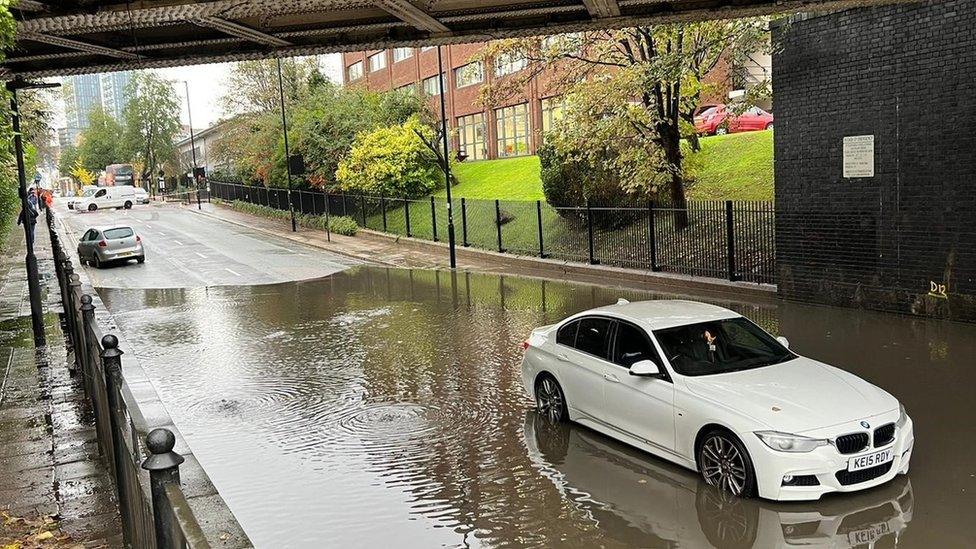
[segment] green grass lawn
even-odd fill
[[[687,198],[699,200],[773,200],[773,147],[771,130],[706,137],[701,140],[702,152],[687,155],[686,161],[694,179],[687,190]],[[537,156],[520,157],[485,161],[470,161],[458,164],[454,169],[460,183],[452,189],[454,197],[474,199],[544,200],[540,177],[540,164]],[[445,191],[440,191],[436,196],[443,197]]]
[[[702,151],[688,156],[689,168],[695,179],[687,190],[687,198],[699,200],[773,200],[773,131],[759,131],[701,138]]]
[[[538,156],[524,156],[520,157],[482,161],[469,161],[457,164],[453,169],[459,181],[452,189],[452,196],[460,198],[523,200],[544,200],[540,176],[540,164]],[[443,190],[436,196],[444,196]]]

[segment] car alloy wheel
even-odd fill
[[[746,496],[750,495],[752,485],[751,472],[751,463],[740,444],[723,433],[711,433],[703,442],[699,451],[699,467],[706,483],[726,491],[736,496]]]
[[[126,201],[123,206],[124,207],[122,208],[127,210],[132,208],[132,202],[128,201]]]
[[[553,422],[562,422],[565,418],[565,399],[562,391],[559,385],[554,378],[548,376],[541,379],[538,383],[536,393],[537,406],[540,413]]]
[[[725,135],[728,133],[728,129],[725,127],[720,127],[715,130],[715,135]]]
[[[95,255],[94,253],[93,258],[92,265],[97,269],[101,269],[102,265],[101,261],[96,253]]]
[[[95,204],[90,204],[88,207],[88,211],[96,211],[97,209],[97,205]]]

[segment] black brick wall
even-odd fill
[[[976,0],[948,0],[850,10],[827,15],[779,21],[774,24],[773,82],[776,125],[774,138],[779,292],[784,298],[976,321]],[[875,135],[875,178],[843,179],[843,136]],[[932,283],[946,285],[946,299],[929,295]]]

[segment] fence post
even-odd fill
[[[386,201],[385,197],[381,197],[381,205],[382,215],[383,231],[388,232],[387,214],[386,209]]]
[[[330,200],[330,196],[327,191],[324,193],[324,206],[325,224],[327,236],[327,241],[331,242]],[[314,209],[314,203],[313,206]]]
[[[466,204],[466,200],[463,196],[461,199],[461,206],[462,228],[462,244],[464,248],[469,246],[468,240],[467,227]]]
[[[95,308],[92,302],[92,297],[87,294],[83,294],[80,298],[81,304],[80,308],[82,317],[81,336],[81,351],[83,355],[85,364],[85,373],[88,377],[94,369],[91,363],[91,358],[88,352],[90,345],[88,341],[88,331],[87,327],[94,324],[94,312]]]
[[[725,204],[726,222],[727,240],[728,280],[733,281],[737,280],[735,269],[736,262],[735,261],[734,224],[733,209],[733,201],[727,200]]]
[[[500,208],[500,202],[497,198],[495,201],[496,227],[497,241],[497,248],[500,253],[504,252],[502,241],[502,228]]]
[[[541,204],[541,200],[536,200],[537,220],[538,237],[539,249],[539,258],[545,258],[543,236],[542,211]]]
[[[652,273],[660,270],[657,261],[656,233],[655,214],[655,201],[651,200],[649,204],[649,236],[650,258],[650,265]]]
[[[165,428],[157,428],[148,433],[146,440],[146,445],[151,454],[142,464],[142,468],[149,471],[151,496],[154,520],[156,545],[157,549],[177,549],[180,545],[178,540],[172,538],[172,534],[178,527],[174,522],[174,517],[169,505],[165,492],[167,485],[180,485],[179,465],[186,460],[172,449],[175,447],[175,435],[169,430]]]
[[[411,237],[410,215],[409,202],[405,197],[404,200],[404,210],[406,229],[406,236]]]
[[[363,228],[366,228],[367,224],[366,208],[366,204],[365,195],[361,194],[360,197],[360,205],[362,224]]]
[[[64,305],[70,309],[69,316],[71,318],[72,338],[72,346],[74,353],[74,357],[76,366],[81,368],[84,376],[88,375],[84,367],[84,360],[82,357],[82,352],[84,348],[83,337],[81,330],[80,307],[80,302],[79,297],[81,293],[81,285],[79,275],[73,272],[73,267],[69,260],[66,274],[68,281],[68,300]]]
[[[590,200],[586,199],[586,214],[588,234],[588,241],[589,263],[592,265],[597,263],[594,254],[594,238],[592,220],[592,213]]]
[[[432,195],[430,198],[431,219],[432,225],[432,237],[434,242],[438,241],[437,233],[436,220],[436,211],[435,200]]]
[[[115,335],[107,334],[101,340],[103,350],[100,355],[104,372],[108,407],[109,424],[110,428],[114,471],[120,511],[123,525],[132,525],[131,508],[129,504],[123,459],[129,459],[129,454],[125,450],[125,443],[122,439],[122,430],[117,419],[123,414],[119,405],[119,392],[122,386],[121,357],[123,353],[118,347],[118,340]],[[123,527],[123,533],[130,547],[133,541],[127,527]]]
[[[340,195],[342,199],[342,208],[343,216],[348,216],[347,205],[346,200],[346,196],[347,195],[344,194]]]

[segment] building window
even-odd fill
[[[528,154],[528,141],[529,127],[528,104],[525,103],[495,110],[496,122],[498,157],[504,157]]]
[[[474,62],[455,69],[455,77],[456,87],[460,88],[476,84],[483,82],[484,76],[483,66],[481,62]]]
[[[421,52],[423,52],[431,50],[436,48],[436,46],[424,46],[421,48]]]
[[[402,93],[416,93],[417,89],[417,83],[409,83],[404,85],[397,87],[395,91]]]
[[[387,52],[383,51],[370,56],[369,57],[369,66],[370,72],[374,72],[382,69],[386,67],[387,62],[386,57],[386,53]]]
[[[487,153],[486,126],[483,112],[457,118],[457,124],[460,149],[464,151],[468,158],[472,160],[482,160],[487,158]]]
[[[364,66],[362,61],[359,61],[347,67],[347,81],[353,81],[359,79],[363,77],[363,68]]]
[[[551,35],[542,39],[542,49],[543,53],[550,56],[567,55],[577,55],[581,53],[583,44],[583,37],[581,33],[565,33],[567,34]]]
[[[564,96],[559,96],[542,99],[541,103],[542,111],[542,131],[547,132],[551,130],[557,121],[563,118],[566,109],[567,103]]]
[[[393,48],[393,59],[394,63],[407,59],[413,56],[414,52],[414,48]]]
[[[495,72],[496,76],[502,76],[513,73],[526,68],[528,62],[526,57],[519,52],[505,53],[498,56],[495,60]]]
[[[437,75],[435,75],[424,79],[422,83],[424,92],[426,95],[431,96],[440,95],[440,85],[438,81]],[[441,74],[442,79],[444,74]]]

